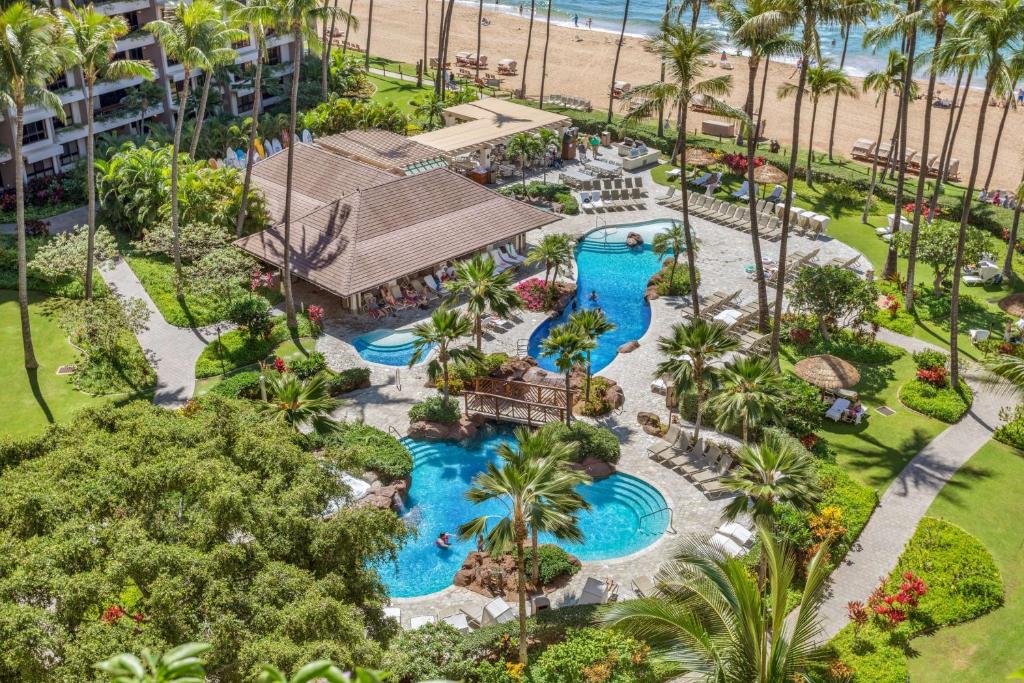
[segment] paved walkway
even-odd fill
[[[67,212],[45,219],[49,224],[49,234],[53,235],[56,234],[71,231],[74,227],[87,224],[87,206],[82,206]],[[5,223],[0,225],[0,234],[15,234],[16,230],[16,223]]]
[[[103,278],[115,293],[124,297],[141,299],[151,311],[147,329],[137,335],[140,344],[157,373],[157,381],[154,403],[169,408],[180,407],[192,397],[195,386],[195,364],[206,345],[216,338],[217,331],[216,327],[200,329],[179,328],[167,323],[137,277],[124,259],[118,259],[114,265],[100,267]],[[230,328],[221,325],[222,332]]]

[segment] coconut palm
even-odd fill
[[[813,186],[813,176],[812,172],[814,135],[818,109],[821,98],[832,94],[853,97],[857,97],[857,91],[848,76],[840,69],[835,67],[828,60],[824,60],[819,64],[807,69],[806,80],[806,91],[810,97],[812,108],[811,124],[809,131],[808,150],[805,177],[808,186]],[[795,94],[798,88],[797,84],[787,83],[779,87],[778,94],[780,98],[786,98]]]
[[[1013,272],[1013,258],[1016,248],[1018,240],[1018,229],[1020,224],[1022,209],[1024,209],[1024,201],[1020,201],[1024,194],[1024,171],[1022,171],[1022,176],[1016,192],[1016,196],[1018,200],[1013,212],[1013,216],[1007,248],[1007,252],[1004,261],[1002,273],[1005,281],[1009,282]]]
[[[444,0],[441,0],[441,4],[438,46],[437,61],[438,65],[434,89],[438,97],[444,99],[447,77],[446,79],[445,66],[447,62],[448,43],[454,6],[454,0],[449,0],[446,9]]]
[[[545,531],[560,540],[572,543],[583,543],[584,537],[576,522],[576,513],[590,509],[590,505],[578,492],[579,486],[591,483],[591,477],[581,470],[564,467],[546,469],[549,479],[538,483],[547,493],[541,498],[537,498],[528,514],[532,553],[531,564],[531,580],[535,589],[539,589],[539,534]],[[575,442],[562,442],[554,438],[550,430],[530,430],[523,427],[515,430],[516,448],[512,448],[510,444],[502,444],[498,451],[499,456],[506,462],[524,467],[543,459],[549,459],[563,463],[570,463],[578,448]],[[549,510],[556,510],[563,514],[551,516]]]
[[[374,4],[374,0],[369,0],[366,33],[366,44],[364,47],[365,52],[364,57],[364,65],[367,71],[369,71],[370,65],[371,43],[372,25]]]
[[[710,322],[699,318],[689,322],[673,324],[670,336],[659,338],[657,346],[666,359],[659,363],[656,371],[658,376],[670,375],[677,399],[681,403],[686,394],[692,394],[695,401],[694,440],[699,439],[705,402],[715,381],[716,370],[711,366],[712,362],[738,347],[739,341],[730,334],[725,326],[718,322]]]
[[[684,226],[679,221],[672,221],[668,227],[656,234],[652,242],[652,252],[659,257],[671,253],[671,263],[669,275],[670,287],[675,282],[674,278],[680,253],[686,250],[686,236]]]
[[[851,31],[854,26],[863,25],[878,19],[886,5],[882,0],[839,0],[837,10],[837,16],[843,41],[838,67],[840,71],[844,69]],[[837,90],[834,95],[829,135],[828,150],[829,161],[833,161],[833,152],[839,100],[841,93]]]
[[[446,104],[443,96],[440,96],[435,92],[424,93],[421,97],[410,102],[413,107],[413,113],[418,119],[422,119],[426,121],[424,128],[431,131],[434,127],[434,122],[442,120],[442,114],[445,108]]]
[[[1016,53],[1021,51],[1021,37],[1024,33],[1024,0],[971,0],[965,7],[960,18],[961,32],[944,43],[943,49],[956,56],[956,61],[985,72],[985,84],[982,102],[988,102],[996,83],[1005,76],[1008,61],[1007,52]],[[958,346],[959,322],[959,287],[962,273],[966,234],[979,170],[981,150],[988,107],[982,106],[978,116],[970,172],[961,213],[959,234],[953,270],[952,295],[950,315],[950,372],[951,386],[958,387],[960,378]]]
[[[267,383],[268,403],[263,404],[263,409],[272,421],[283,422],[298,430],[302,427],[311,427],[315,433],[326,433],[335,428],[336,424],[329,416],[338,406],[338,401],[331,396],[324,376],[321,374],[304,380],[289,372],[283,372],[270,377]]]
[[[525,547],[529,534],[529,524],[543,516],[546,526],[570,530],[576,523],[573,513],[564,512],[561,499],[566,493],[565,477],[576,477],[567,472],[564,460],[550,457],[525,459],[506,445],[501,448],[502,461],[500,466],[494,462],[488,463],[486,470],[475,477],[473,487],[466,491],[466,498],[477,504],[499,499],[505,505],[506,513],[499,518],[494,516],[481,516],[459,526],[460,538],[472,538],[485,533],[485,546],[492,555],[503,554],[514,549],[516,554],[519,632],[519,659],[524,665],[527,661]]]
[[[467,296],[467,309],[473,320],[473,332],[475,337],[477,350],[481,350],[483,331],[482,318],[488,311],[501,317],[507,316],[520,305],[520,298],[513,288],[515,281],[510,270],[499,272],[495,263],[491,257],[477,254],[470,258],[457,262],[455,266],[455,276],[444,285],[453,294]]]
[[[86,172],[88,236],[85,281],[85,299],[91,299],[93,294],[94,243],[96,224],[94,106],[94,90],[98,80],[115,80],[130,77],[140,77],[150,80],[154,77],[152,65],[147,61],[126,59],[113,60],[117,40],[128,34],[128,25],[120,15],[108,16],[96,11],[93,4],[82,7],[74,5],[61,10],[61,18],[68,41],[74,45],[76,61],[82,73],[86,115]]]
[[[630,4],[630,0],[625,0],[620,35],[616,47],[615,59],[614,59],[609,92],[609,100],[607,116],[607,123],[611,124],[613,116],[613,109],[615,85],[622,46],[624,42],[625,32],[628,20]]]
[[[171,168],[171,225],[172,229],[175,272],[175,287],[178,298],[182,296],[182,274],[179,241],[180,237],[179,214],[179,155],[187,101],[192,77],[197,69],[207,70],[224,59],[223,51],[234,52],[230,47],[231,39],[227,40],[226,49],[224,32],[228,32],[228,37],[237,35],[236,29],[228,29],[223,21],[220,9],[210,0],[196,0],[190,3],[180,2],[168,8],[164,15],[165,19],[150,21],[144,28],[154,34],[169,58],[179,61],[183,68],[183,87],[179,93],[177,102],[178,110],[172,149]]]
[[[237,0],[219,0],[219,8],[221,12],[220,26],[222,30],[218,34],[221,49],[212,52],[209,67],[203,69],[205,75],[203,87],[197,109],[189,152],[190,156],[195,159],[198,146],[204,122],[209,93],[213,82],[217,74],[218,69],[234,63],[238,52],[234,49],[233,44],[249,37],[248,32],[240,27],[245,24],[239,24],[234,15]]]
[[[527,80],[527,70],[532,43],[532,37],[534,24],[536,0],[531,0],[530,5],[530,15],[528,29],[526,49],[523,64],[523,70],[521,82],[520,95],[523,99],[527,97],[526,86]]]
[[[453,349],[452,345],[461,338],[471,334],[473,330],[473,321],[467,316],[456,310],[451,309],[442,304],[432,314],[430,319],[413,326],[413,354],[409,362],[410,368],[419,363],[436,347],[437,351],[436,365],[440,368],[444,401],[446,405],[449,399],[450,363],[476,358],[475,350]]]
[[[795,557],[764,528],[758,528],[762,549],[768,560],[769,582],[764,586],[752,577],[743,558],[731,558],[703,538],[689,538],[682,543],[674,558],[657,577],[658,595],[611,604],[599,614],[604,625],[646,642],[656,658],[674,665],[687,680],[716,681],[742,681],[746,683],[776,683],[799,680],[816,680],[810,670],[825,658],[817,614],[824,597],[824,582],[829,570],[821,549],[806,566],[806,579],[801,589],[794,583],[797,572]],[[788,603],[793,593],[800,595],[795,608]]]
[[[506,147],[506,153],[509,158],[514,160],[518,160],[520,165],[522,186],[525,194],[526,189],[525,172],[527,162],[543,153],[543,147],[541,141],[537,136],[529,133],[518,133],[509,140]]]
[[[278,0],[279,20],[282,26],[286,26],[292,37],[293,72],[291,80],[290,111],[288,131],[290,143],[287,152],[286,191],[283,215],[283,259],[282,278],[284,286],[285,309],[288,328],[297,329],[297,321],[291,283],[291,216],[295,142],[298,138],[296,134],[301,60],[304,41],[308,41],[311,52],[319,54],[320,48],[317,27],[317,23],[335,17],[349,19],[351,15],[336,7],[320,6],[317,0]],[[367,45],[367,59],[369,55],[369,45]]]
[[[1014,94],[1020,81],[1024,76],[1024,54],[1016,54],[1008,61],[1006,70],[999,82],[995,86],[994,90],[996,97],[1004,100],[1003,109],[993,146],[986,178],[981,187],[990,189],[996,164],[1001,147],[1003,133],[1010,108],[1015,105]]]
[[[790,33],[783,33],[761,40],[756,46],[757,55],[764,61],[760,91],[758,97],[759,101],[757,109],[756,120],[762,122],[765,97],[768,90],[767,83],[770,72],[771,58],[788,57],[798,54],[800,50],[800,43]]]
[[[553,280],[557,280],[559,270],[570,267],[573,260],[573,241],[570,235],[562,233],[545,235],[537,246],[533,247],[527,255],[526,265],[532,265],[538,263],[543,263],[545,268],[544,284],[548,284],[552,270],[554,274]]]
[[[881,144],[883,139],[886,122],[886,111],[890,93],[895,92],[899,93],[903,89],[906,60],[904,55],[895,50],[890,50],[887,57],[886,66],[882,69],[870,72],[865,78],[862,85],[864,92],[872,91],[876,93],[876,107],[881,101],[881,116],[875,146],[876,150]],[[871,176],[869,188],[861,218],[862,223],[867,224],[876,184],[878,159],[876,155],[872,155]],[[898,229],[895,224],[894,230]]]
[[[547,10],[545,30],[545,39],[542,57],[542,66],[541,81],[539,101],[539,108],[543,110],[547,70],[547,65],[548,51],[550,39],[551,16],[554,0],[547,0]],[[479,78],[479,61],[478,59],[477,78]],[[482,13],[483,0],[481,0],[480,7]],[[478,37],[480,30],[478,21]],[[478,40],[478,55],[479,53],[479,38]]]
[[[40,106],[64,120],[64,109],[57,95],[47,90],[47,84],[69,65],[74,63],[74,52],[51,13],[41,8],[34,8],[21,2],[15,2],[0,11],[0,33],[4,38],[0,43],[0,106],[4,112],[13,107],[15,111],[15,125],[13,137],[14,179],[16,199],[17,261],[18,273],[18,296],[25,368],[32,371],[39,367],[34,353],[29,316],[27,284],[24,166],[22,147],[25,110],[27,106]]]
[[[565,377],[566,406],[565,411],[565,421],[567,425],[571,424],[572,410],[571,371],[585,363],[587,356],[596,346],[596,342],[585,336],[579,331],[567,323],[552,328],[546,338],[542,340],[540,349],[542,357],[553,357],[557,368]]]
[[[616,329],[616,324],[608,320],[603,311],[599,309],[580,309],[570,315],[569,325],[586,338],[593,342],[595,349],[598,338]],[[586,354],[586,373],[585,396],[588,402],[591,397],[591,385],[592,371],[591,354],[593,349],[587,349]]]
[[[429,19],[429,11],[431,0],[425,0],[424,7],[425,7],[423,37],[423,58],[417,73],[417,88],[423,88],[423,75],[428,67],[429,59],[428,53]]]
[[[675,107],[677,114],[677,137],[676,148],[679,152],[680,167],[681,205],[686,242],[687,262],[690,275],[691,299],[694,315],[699,315],[699,304],[695,257],[695,241],[690,222],[688,197],[685,184],[687,143],[685,133],[689,108],[694,100],[700,98],[711,110],[727,115],[735,116],[742,114],[719,100],[731,91],[731,75],[720,75],[704,78],[708,68],[703,62],[720,51],[720,45],[713,33],[702,29],[690,30],[678,24],[672,24],[645,40],[645,49],[656,55],[666,66],[666,80],[637,86],[629,94],[640,103],[625,116],[627,123],[644,119],[656,114],[660,110]]]
[[[171,649],[164,653],[153,653],[147,649],[143,649],[141,658],[129,653],[120,654],[97,664],[96,668],[112,680],[121,683],[170,683],[174,681],[189,683],[205,680],[205,669],[201,654],[210,649],[210,645],[206,643],[188,643]]]
[[[719,372],[717,392],[709,401],[709,406],[716,417],[716,426],[722,432],[738,424],[741,428],[741,434],[744,444],[748,443],[750,429],[766,423],[772,423],[781,418],[784,399],[784,386],[782,376],[767,359],[760,357],[742,357],[727,365]]]

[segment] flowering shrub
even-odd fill
[[[737,153],[728,153],[721,156],[721,161],[726,164],[733,173],[739,175],[746,173],[748,168],[748,164],[746,155]],[[766,162],[765,156],[758,156],[754,158],[754,164],[755,168],[763,166]]]
[[[908,216],[912,216],[915,212],[916,206],[916,202],[909,202],[902,207],[903,213]],[[930,206],[926,202],[922,202],[924,205],[921,210],[921,216],[926,219],[930,219],[932,216],[932,212]],[[941,212],[937,206],[935,213],[936,216],[939,216]]]
[[[263,273],[257,268],[252,274],[250,282],[250,289],[254,292],[260,288],[270,288],[273,284],[274,275],[270,272]]]
[[[50,176],[35,178],[29,181],[25,187],[25,202],[26,206],[42,207],[59,204],[65,201],[69,202],[83,200],[81,181],[73,176],[61,173]],[[14,188],[0,190],[0,212],[13,212],[16,207],[16,193]]]
[[[322,324],[324,317],[324,311],[323,307],[315,304],[311,304],[307,308],[306,312],[310,322],[318,328],[322,328]]]
[[[514,288],[528,310],[537,312],[546,310],[549,308],[551,297],[557,293],[554,283],[545,284],[542,279],[534,278],[530,278],[519,283]]]
[[[886,295],[881,303],[881,308],[889,312],[891,318],[895,318],[901,307],[899,299],[893,295]]]
[[[848,617],[851,623],[855,624],[855,629],[859,631],[868,621],[870,615],[865,607],[864,603],[860,601],[849,601],[847,607],[847,611]]]
[[[936,387],[945,387],[947,384],[947,372],[945,368],[941,366],[935,366],[931,368],[921,369],[917,370],[917,378],[922,381]]]
[[[889,580],[883,579],[869,597],[867,605],[873,611],[880,626],[887,627],[894,627],[905,621],[912,609],[918,606],[920,598],[927,594],[928,588],[924,581],[908,570],[902,576],[902,581],[897,591],[889,593]]]
[[[818,436],[812,433],[810,433],[805,435],[799,439],[800,443],[809,451],[813,450],[820,440]]]
[[[812,334],[810,329],[803,327],[790,328],[789,333],[790,341],[799,346],[803,347],[810,343]]]
[[[122,617],[126,616],[126,612],[119,606],[115,604],[108,607],[103,613],[100,618],[101,622],[105,624],[113,624],[120,620]]]
[[[274,369],[278,372],[282,374],[288,372],[288,368],[283,358],[275,357],[273,363]]]

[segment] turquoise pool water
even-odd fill
[[[500,515],[506,510],[501,500],[475,506],[464,497],[474,476],[483,470],[488,462],[497,459],[496,450],[500,444],[512,440],[508,432],[479,437],[467,445],[451,442],[404,441],[415,459],[412,483],[403,520],[418,532],[399,553],[397,562],[382,564],[378,568],[393,597],[411,597],[429,594],[449,586],[467,553],[475,549],[475,541],[458,541],[448,550],[439,549],[433,542],[443,530],[455,535],[460,524],[482,515]],[[665,531],[668,521],[664,498],[652,486],[632,476],[618,473],[584,488],[583,494],[593,508],[580,516],[580,525],[585,537],[584,544],[560,544],[582,560],[599,560],[624,556],[640,550],[652,543]],[[542,535],[541,542],[551,541]]]
[[[654,236],[670,224],[666,221],[603,228],[590,233],[579,241],[576,254],[577,284],[576,309],[600,307],[608,318],[618,326],[615,330],[602,336],[591,356],[593,371],[597,373],[613,361],[620,346],[627,342],[640,339],[646,332],[650,324],[651,308],[644,295],[649,278],[660,270],[662,258],[652,253],[650,245]],[[549,371],[558,372],[553,358],[541,357],[540,344],[548,335],[551,328],[567,321],[573,310],[571,303],[561,315],[546,320],[534,330],[529,341],[529,354],[538,360],[540,366]],[[629,232],[637,232],[644,237],[644,247],[630,248],[624,243]],[[597,301],[590,301],[591,291],[597,292]]]
[[[414,336],[411,330],[394,330],[387,328],[382,328],[355,338],[353,344],[360,356],[367,361],[385,365],[403,367],[408,365],[414,354],[413,340]],[[429,354],[424,354],[423,363]]]

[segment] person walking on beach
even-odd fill
[[[524,12],[524,3],[521,2],[519,8],[519,12],[520,16],[522,16]]]
[[[591,17],[587,17],[586,22],[586,26],[588,30],[592,30],[592,19]]]
[[[574,14],[573,19],[575,29],[579,27],[579,18],[578,14]]]

